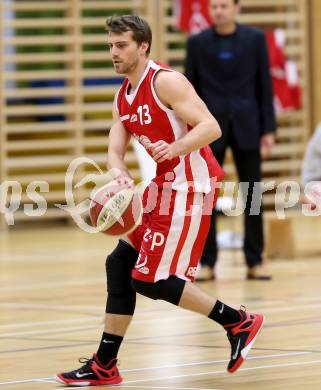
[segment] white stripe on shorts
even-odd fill
[[[168,278],[171,265],[174,253],[180,239],[184,224],[187,198],[187,192],[177,192],[175,199],[172,219],[163,253],[157,269],[155,275],[155,281]]]
[[[191,280],[185,276],[187,270],[191,259],[191,255],[194,244],[200,231],[200,226],[202,218],[203,193],[194,193],[193,204],[193,211],[191,215],[191,218],[189,230],[178,260],[176,275],[185,280]]]

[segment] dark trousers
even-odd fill
[[[244,228],[245,232],[244,239],[244,246],[243,248],[247,265],[249,268],[258,265],[262,263],[262,255],[264,243],[263,234],[263,220],[261,203],[258,209],[257,215],[250,215],[251,207],[251,203],[256,206],[260,201],[260,197],[255,195],[261,191],[255,191],[252,201],[253,187],[255,182],[259,183],[261,180],[261,159],[260,150],[240,150],[236,143],[231,130],[228,143],[232,150],[234,160],[240,182],[249,182],[248,195],[246,201],[246,205],[244,213]],[[213,210],[210,227],[201,260],[201,264],[214,267],[217,260],[218,251],[216,237],[216,226],[217,212]],[[218,151],[213,151],[216,158],[221,166],[224,161],[226,149]]]

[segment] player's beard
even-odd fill
[[[137,66],[138,62],[138,58],[136,58],[131,62],[117,64],[115,64],[119,66],[117,68],[114,64],[114,66],[116,73],[121,74],[127,74],[132,72]]]

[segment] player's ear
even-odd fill
[[[149,47],[149,43],[145,42],[142,42],[140,48],[141,48],[141,52],[145,55],[147,56],[147,51]]]

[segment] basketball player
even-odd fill
[[[231,346],[231,355],[227,370],[231,373],[235,372],[243,362],[263,324],[264,317],[260,314],[249,314],[243,307],[237,310],[208,295],[193,284],[196,268],[202,252],[210,222],[209,201],[212,208],[216,198],[215,182],[224,176],[208,145],[220,137],[221,133],[219,126],[189,82],[182,74],[168,69],[148,59],[152,38],[151,30],[147,23],[138,16],[128,15],[110,17],[107,22],[108,40],[115,72],[127,76],[115,98],[114,109],[114,124],[110,130],[108,158],[109,168],[116,168],[121,172],[119,180],[131,186],[132,180],[123,161],[130,136],[137,138],[157,163],[157,175],[145,192],[143,199],[145,204],[151,193],[154,207],[144,213],[142,224],[132,233],[121,239],[112,253],[108,255],[106,263],[108,296],[106,307],[105,327],[98,350],[91,359],[80,362],[85,364],[78,369],[57,375],[57,380],[67,385],[78,386],[119,384],[122,380],[116,365],[118,351],[134,313],[137,292],[154,300],[164,300],[185,309],[196,312],[220,324],[225,330]]]

